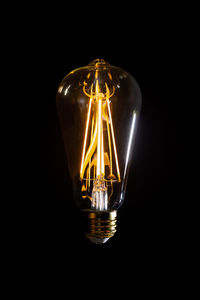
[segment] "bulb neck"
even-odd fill
[[[89,210],[85,211],[82,211],[83,213],[85,232],[86,237],[89,238],[92,243],[98,244],[102,244],[108,241],[115,233],[117,224],[116,225],[117,219],[117,211],[96,211]]]

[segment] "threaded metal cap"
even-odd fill
[[[89,238],[92,243],[99,244],[105,243],[107,241],[115,234],[117,223],[116,225],[117,217],[117,211],[98,211],[100,212],[85,211],[84,213],[85,227],[85,234],[87,238]]]

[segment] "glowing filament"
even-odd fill
[[[104,158],[104,150],[103,135],[103,125],[101,121],[101,134],[102,132],[101,137],[102,137],[101,142],[101,174],[103,177],[105,173]]]
[[[118,160],[116,146],[115,142],[114,131],[113,126],[111,113],[110,108],[109,100],[108,99],[106,100],[107,104],[108,110],[110,122],[111,130],[113,144],[114,152],[115,157],[116,165],[118,176],[119,182],[120,180],[120,174]]]
[[[85,154],[86,144],[88,132],[89,123],[91,110],[92,99],[90,99],[89,104],[88,112],[87,116],[87,120],[86,125],[85,134],[84,143],[82,156],[81,167],[80,173],[82,174],[83,169],[83,165]]]
[[[121,182],[120,175],[119,166],[113,125],[109,98],[112,96],[106,82],[105,84],[106,92],[103,92],[99,85],[98,78],[98,73],[95,74],[96,81],[95,88],[91,84],[91,94],[88,109],[82,155],[80,173],[80,177],[82,181],[82,198],[88,197],[92,202],[92,206],[99,208],[106,209],[108,202],[113,193],[113,182],[117,181]],[[100,205],[101,200],[105,204]]]
[[[110,175],[112,175],[112,152],[111,145],[110,130],[109,123],[109,119],[106,115],[107,130],[108,136],[109,149],[110,161]]]
[[[101,171],[101,107],[102,101],[100,98],[98,101],[98,135],[97,152],[97,176],[100,177]]]

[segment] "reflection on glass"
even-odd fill
[[[62,81],[57,94],[57,105],[68,161],[69,169],[73,183],[74,197],[77,204],[83,212],[87,215],[89,222],[89,227],[87,235],[93,242],[102,243],[114,234],[116,226],[116,211],[120,206],[124,198],[129,169],[130,167],[135,137],[136,128],[141,106],[141,94],[138,85],[133,77],[125,71],[117,67],[112,66],[102,60],[97,59],[85,67],[80,68],[68,74]]]

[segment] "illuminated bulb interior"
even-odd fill
[[[98,210],[105,210],[108,208],[109,200],[113,192],[113,182],[120,182],[120,173],[113,124],[110,103],[110,98],[113,94],[111,94],[107,84],[105,82],[106,93],[102,92],[99,86],[98,77],[98,71],[95,75],[96,81],[95,87],[91,86],[91,94],[86,93],[84,89],[85,94],[89,97],[88,109],[86,123],[80,171],[80,177],[82,184],[82,197],[87,198],[91,200],[91,208]]]

